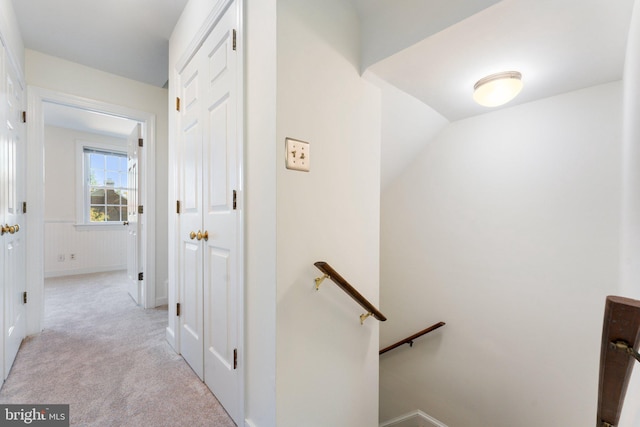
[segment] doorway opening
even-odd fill
[[[44,278],[59,275],[88,273],[126,268],[129,276],[134,276],[137,292],[129,291],[140,306],[150,308],[155,306],[155,260],[153,254],[154,238],[155,216],[141,214],[155,211],[154,161],[155,157],[155,115],[120,106],[43,89],[29,87],[28,149],[29,170],[34,171],[27,179],[28,222],[31,232],[26,238],[30,256],[27,261],[28,289],[31,304],[27,305],[27,334],[40,332],[44,325]],[[131,139],[135,140],[137,180],[134,193],[130,187]],[[52,146],[46,141],[54,135],[53,140],[65,140],[65,148]],[[128,233],[131,214],[135,211],[135,233]],[[132,253],[130,234],[139,245]],[[46,167],[59,169],[51,176],[45,172]],[[76,239],[74,249],[63,246]],[[136,263],[129,262],[129,257],[135,257]],[[95,257],[88,255],[93,248]],[[98,166],[102,159],[102,171]]]

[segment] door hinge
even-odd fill
[[[27,115],[26,111],[23,111],[22,114],[22,122],[25,123],[26,123],[27,120],[26,115]]]
[[[27,291],[24,291],[23,294],[23,304],[27,304],[28,298],[28,296]]]
[[[179,113],[180,109],[180,98],[178,97],[176,97],[176,109]]]
[[[138,275],[138,280],[141,281],[144,279],[144,275],[143,272],[140,272]]]
[[[237,191],[235,190],[233,190],[233,199],[232,204],[233,210],[236,210],[237,208]]]
[[[138,141],[138,145],[139,147],[143,147],[143,138],[139,138]]]
[[[238,353],[237,348],[235,348],[233,354],[233,368],[234,370],[237,369]]]
[[[22,203],[22,213],[27,213],[27,203],[26,201]]]
[[[179,214],[180,214],[180,210],[181,206],[180,207],[180,202],[178,199],[176,202],[176,213]]]
[[[233,29],[232,36],[232,48],[235,52],[237,48],[237,34],[236,29]]]
[[[138,214],[143,214],[144,212],[144,210],[143,205],[139,205],[138,208]]]
[[[181,314],[181,307],[180,303],[177,303],[176,308],[176,316],[180,316]]]

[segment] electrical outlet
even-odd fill
[[[76,255],[72,253],[71,255],[70,253],[70,260],[74,260],[76,259]]]
[[[288,169],[309,172],[310,168],[310,147],[308,142],[301,141],[290,138],[286,138],[285,142],[286,156],[286,166]]]
[[[64,262],[65,260],[65,255],[63,254],[59,254],[58,257],[58,262]]]

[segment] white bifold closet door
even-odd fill
[[[178,161],[180,206],[179,225],[180,350],[184,358],[211,390],[237,424],[241,424],[240,377],[238,373],[238,297],[239,293],[238,242],[240,219],[237,208],[236,191],[239,183],[238,96],[238,52],[235,48],[234,33],[238,18],[235,0],[228,7],[200,48],[180,74],[179,157]]]

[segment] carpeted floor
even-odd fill
[[[71,426],[152,426],[156,427],[201,426],[230,427],[235,425],[205,385],[197,377],[183,359],[172,350],[164,338],[168,311],[160,309],[143,310],[135,305],[123,286],[124,272],[115,272],[47,279],[45,286],[45,329],[41,334],[25,339],[8,378],[0,392],[0,403],[39,404],[70,404]]]

